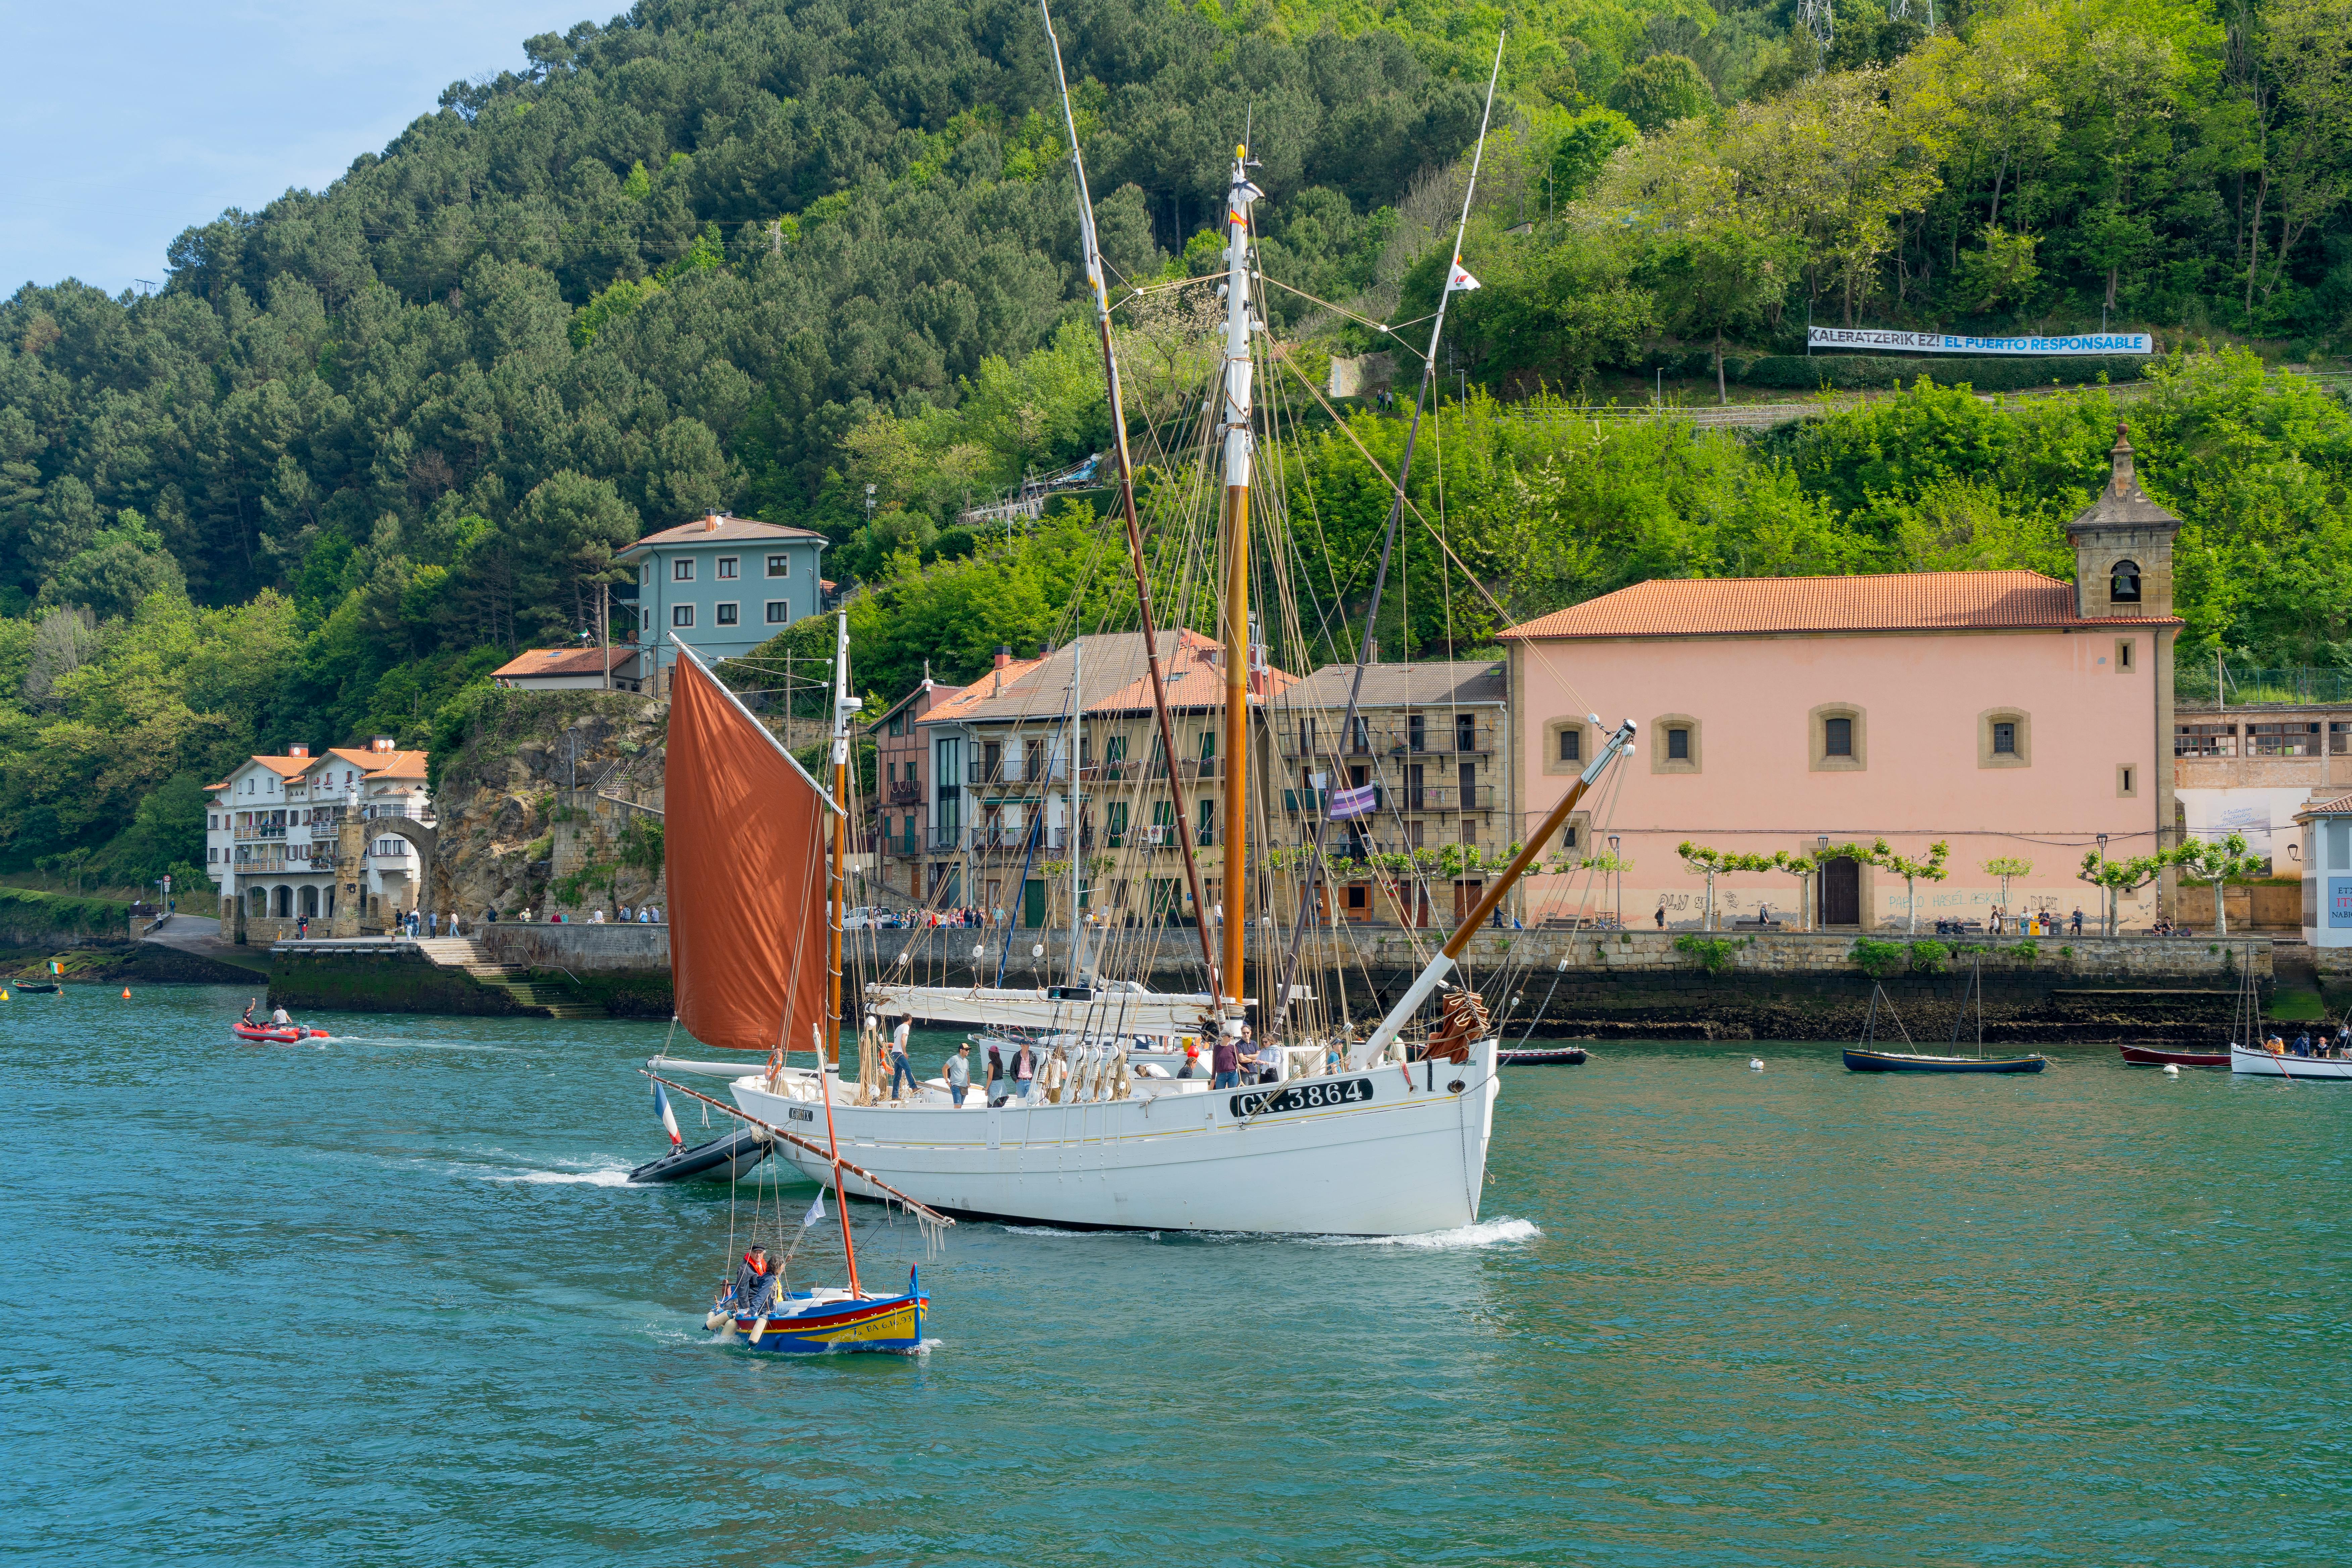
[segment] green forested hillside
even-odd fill
[[[828,530],[833,573],[877,584],[859,612],[860,668],[892,682],[935,657],[944,676],[1053,626],[1071,591],[1066,524],[992,544],[954,526],[964,499],[1093,448],[1106,426],[1077,301],[1075,218],[1042,29],[1028,0],[652,0],[611,21],[530,40],[528,73],[466,84],[331,185],[188,227],[155,296],[110,298],[69,281],[25,286],[0,306],[0,867],[77,853],[125,878],[190,856],[198,784],[244,751],[386,730],[418,742],[463,725],[466,687],[520,646],[573,631],[616,545],[715,505]],[[1793,7],[1677,0],[1276,0],[1252,6],[1074,0],[1057,9],[1109,260],[1127,279],[1201,271],[1232,142],[1252,128],[1267,273],[1376,320],[1426,310],[1498,26],[1510,26],[1495,142],[1467,254],[1487,286],[1460,304],[1455,384],[1514,398],[1698,352],[1783,350],[1815,319],[2081,328],[2099,321],[2333,353],[2352,296],[2347,0],[2014,0],[1940,9],[1937,34],[1854,0],[1825,48],[1794,25]],[[1479,397],[1449,411],[1442,467],[1469,557],[1515,614],[1655,571],[1867,570],[2048,556],[2051,520],[2094,481],[2106,410],[2067,404],[2025,420],[1923,391],[1777,442],[1685,441],[1539,418],[1511,423]],[[2159,398],[2145,468],[2198,525],[2204,566],[2184,566],[2197,637],[2279,659],[2338,658],[2346,429],[2339,403],[2246,361],[2188,357]],[[1142,411],[1183,395],[1192,322],[1172,303],[1128,325]],[[1355,447],[1333,435],[1299,451],[1300,495],[1332,496],[1342,532],[1373,509]],[[1346,317],[1288,295],[1274,313],[1310,362],[1372,341]],[[1393,422],[1356,415],[1366,445],[1393,449]],[[1475,643],[1475,625],[1416,626],[1423,640]]]

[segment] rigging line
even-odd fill
[[[1257,275],[1259,281],[1285,290],[1314,304],[1380,332],[1392,334],[1431,319],[1430,315],[1394,324],[1382,323],[1320,298],[1261,271]],[[1422,353],[1400,338],[1396,345],[1418,359],[1426,358]]]
[[[1402,501],[1406,510],[1436,538],[1442,550],[1499,618],[1506,628],[1517,618],[1504,607],[1473,570],[1456,553],[1409,497]],[[1334,417],[1339,427],[1374,472],[1393,488],[1395,482],[1345,419],[1339,419],[1319,390],[1286,360],[1280,362]],[[1530,655],[1548,676],[1559,681],[1579,708],[1590,709],[1590,703],[1570,677],[1561,671],[1539,642],[1530,641],[1526,645]]]

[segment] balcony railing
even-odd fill
[[[932,828],[929,847],[934,851],[956,851],[963,846],[963,831],[960,826],[944,826]]]
[[[1449,722],[1439,722],[1434,715],[1433,721],[1417,737],[1404,725],[1366,725],[1345,748],[1338,748],[1338,754],[1352,756],[1399,754],[1403,755],[1486,754],[1496,751],[1497,731],[1491,724],[1459,728]],[[1294,729],[1282,740],[1285,757],[1309,759],[1334,754],[1334,736],[1319,734],[1310,741],[1302,739]],[[1336,731],[1338,716],[1330,721]]]
[[[282,824],[258,826],[245,826],[233,829],[236,840],[241,842],[278,839],[284,840],[288,828]]]
[[[902,780],[890,783],[888,786],[888,799],[891,804],[903,806],[921,804],[923,799],[921,785],[918,780]]]

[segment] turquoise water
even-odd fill
[[[925,1268],[940,1344],[929,1356],[782,1362],[707,1342],[699,1317],[730,1235],[725,1188],[626,1189],[618,1173],[662,1145],[634,1065],[661,1031],[631,1025],[337,1016],[324,1048],[237,1047],[225,1031],[243,993],[151,987],[129,1001],[89,989],[0,1004],[0,1049],[16,1159],[0,1219],[7,1322],[0,1443],[0,1555],[61,1563],[163,1557],[265,1563],[2286,1563],[2343,1559],[2348,1549],[2346,1161],[2352,1088],[2156,1074],[2086,1051],[2036,1079],[1849,1078],[1822,1047],[1696,1046],[1612,1048],[1589,1068],[1520,1070],[1501,1103],[1485,1222],[1475,1233],[1395,1245],[1035,1234],[965,1225]],[[861,1259],[869,1282],[901,1277],[920,1242],[866,1214]]]

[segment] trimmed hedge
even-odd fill
[[[84,934],[119,936],[125,931],[131,905],[121,901],[0,885],[0,931],[23,933]]]

